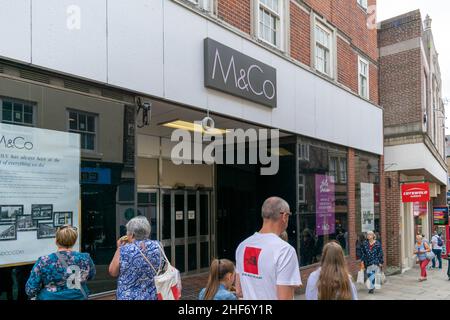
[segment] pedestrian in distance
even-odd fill
[[[288,235],[286,231],[284,231],[280,236],[281,239],[287,242],[288,242]]]
[[[321,266],[309,276],[306,289],[306,300],[358,300],[356,288],[352,281],[352,278],[348,270],[343,249],[338,242],[332,241],[324,245],[321,261]]]
[[[366,234],[364,233],[359,233],[357,237],[355,248],[356,248],[356,257],[359,261],[360,260],[362,255],[361,250],[362,250],[362,246],[366,239]]]
[[[372,230],[367,233],[367,240],[363,242],[361,249],[361,270],[365,270],[367,277],[370,281],[369,293],[373,295],[375,287],[375,282],[376,274],[380,272],[382,268],[384,263],[383,252],[382,247],[379,241],[377,241],[375,233]]]
[[[288,203],[283,199],[276,197],[271,197],[265,201],[262,207],[262,211],[263,225],[260,231],[251,236],[242,242],[238,247],[236,253],[236,288],[238,297],[243,297],[244,300],[293,300],[296,286],[297,288],[302,284],[300,274],[298,259],[296,251],[290,244],[280,238],[280,236],[287,228],[291,213]]]
[[[199,296],[199,300],[237,300],[237,296],[231,291],[233,287],[235,280],[235,268],[234,264],[230,260],[224,259],[216,259],[211,262],[210,271],[207,284],[205,288],[201,290]]]
[[[86,282],[94,278],[96,271],[95,266],[89,254],[73,251],[73,247],[77,241],[78,235],[77,229],[69,225],[65,225],[58,228],[56,232],[56,244],[58,248],[56,252],[39,258],[33,267],[29,278],[26,284],[25,291],[29,298],[39,300],[88,300],[89,292]]]
[[[429,262],[426,253],[431,251],[431,249],[427,242],[423,240],[422,234],[421,236],[420,234],[416,236],[416,241],[414,254],[418,255],[417,256],[417,262],[419,263],[421,271],[421,275],[419,279],[419,282],[426,281],[427,279],[427,275],[426,268]]]
[[[442,252],[442,248],[444,244],[440,233],[436,230],[432,238],[431,242],[432,246],[432,250],[436,257],[432,259],[432,269],[436,268],[436,259],[438,260],[439,264],[439,269],[442,270],[442,256],[441,258]]]

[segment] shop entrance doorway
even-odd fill
[[[205,271],[209,268],[213,239],[211,228],[211,191],[187,190],[161,190],[161,210],[160,214],[161,228],[161,240],[168,258],[171,262],[181,273],[188,274],[193,274]]]

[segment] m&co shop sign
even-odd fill
[[[403,184],[402,187],[402,201],[403,203],[414,202],[426,202],[430,201],[430,196],[429,183],[415,183],[411,184]]]

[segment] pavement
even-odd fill
[[[376,290],[374,294],[369,294],[367,288],[357,285],[359,300],[450,300],[450,282],[446,273],[447,272],[448,260],[443,260],[443,270],[435,269],[427,270],[428,276],[428,280],[423,282],[419,282],[420,270],[417,266],[401,274],[386,276],[386,282],[380,290]],[[182,300],[197,300],[200,289],[206,285],[208,273],[193,276],[183,277],[183,287]],[[95,300],[114,300],[115,296],[112,294],[108,295],[102,296],[92,299]],[[295,300],[305,300],[305,294],[297,294]]]
[[[389,276],[386,277],[386,282],[380,290],[375,290],[375,294],[369,294],[367,288],[357,285],[359,300],[450,300],[450,281],[448,280],[447,271],[448,261],[443,259],[443,270],[435,269],[427,270],[428,277],[427,281],[419,282],[420,270],[418,266],[415,267],[401,274]],[[296,300],[305,300],[304,294],[296,296]]]

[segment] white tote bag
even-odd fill
[[[164,272],[161,267],[162,263],[160,265],[157,271],[148,259],[138,247],[141,254],[147,262],[152,268],[155,272],[154,280],[157,293],[158,300],[179,300],[181,297],[181,293],[182,289],[180,272],[175,268],[171,265],[165,254],[164,250],[158,242],[158,246],[160,250],[161,254],[161,258],[166,262],[166,269]]]
[[[381,289],[382,281],[382,276],[381,272],[376,272],[375,277],[375,289],[377,290]]]
[[[359,284],[364,285],[364,270],[361,270],[358,272],[357,279],[356,283]]]

